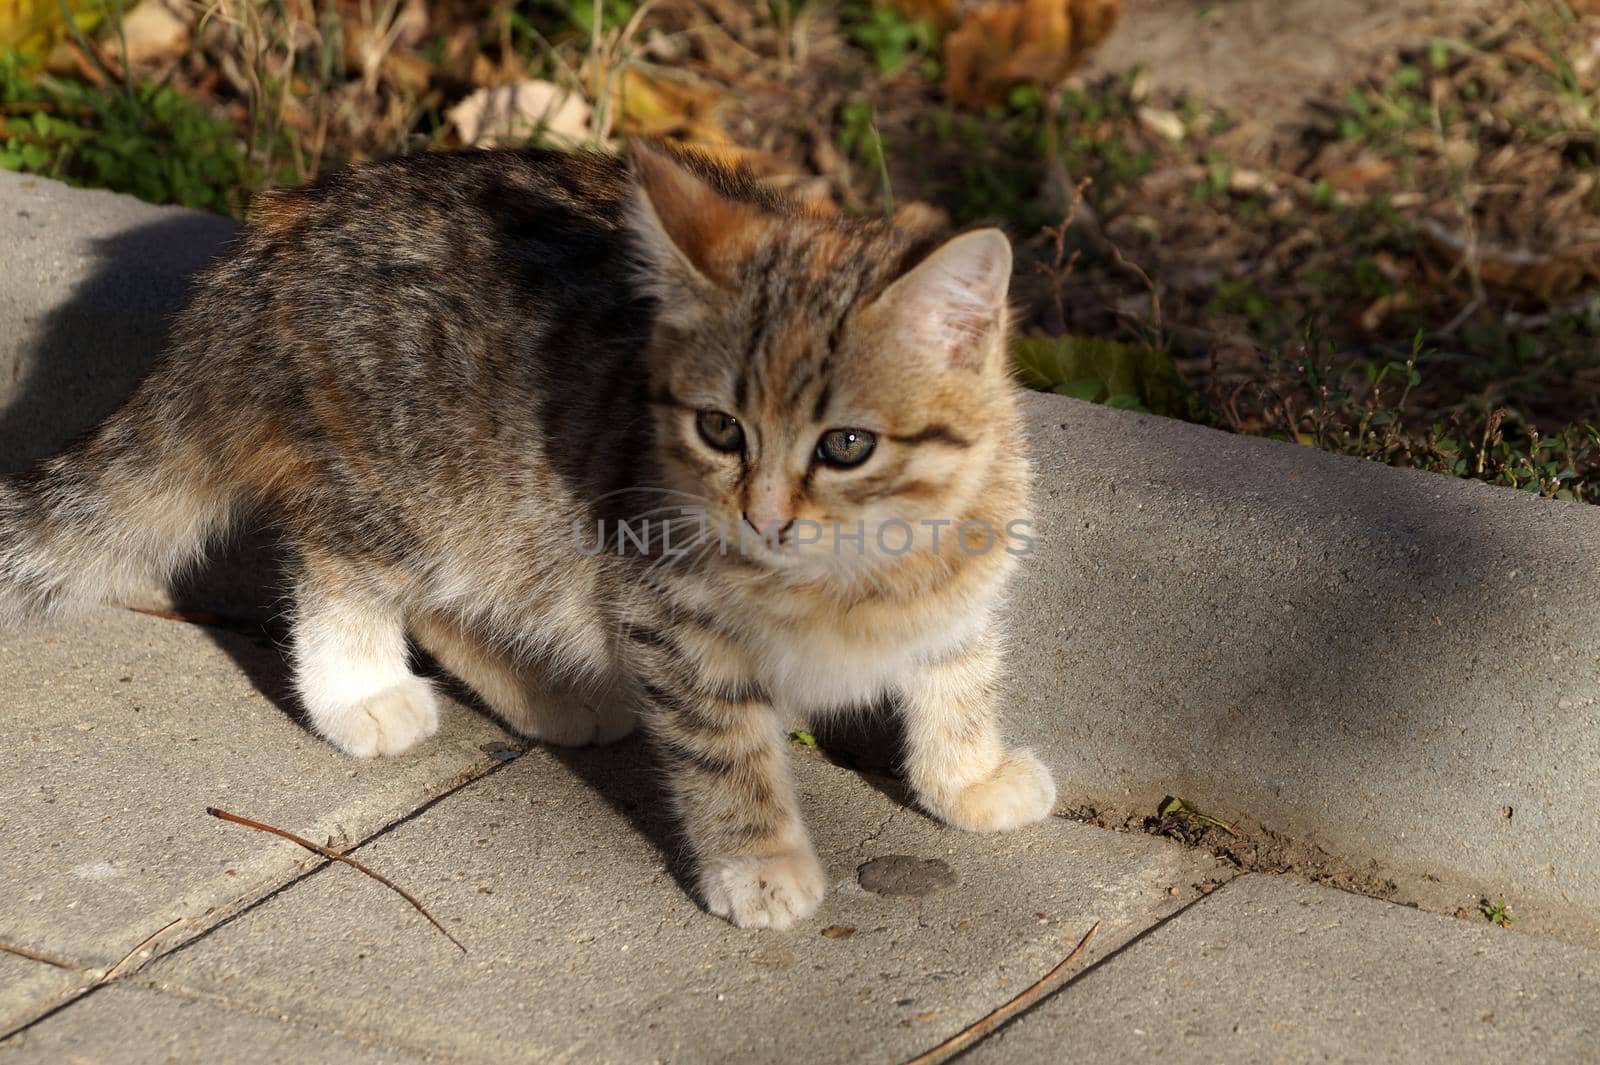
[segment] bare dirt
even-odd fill
[[[1088,57],[1079,73],[1088,78],[1119,73],[1137,65],[1148,68],[1152,91],[1198,97],[1240,118],[1245,135],[1237,139],[1240,148],[1268,149],[1275,138],[1293,135],[1309,103],[1326,97],[1401,48],[1460,29],[1475,13],[1505,6],[1492,0],[1215,0],[1125,0],[1122,22],[1113,36]]]

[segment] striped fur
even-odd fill
[[[438,697],[408,666],[407,637],[417,641],[517,731],[556,744],[608,743],[644,721],[680,812],[707,908],[743,926],[785,926],[813,912],[825,887],[785,766],[784,719],[898,700],[907,719],[907,778],[928,811],[964,829],[1001,830],[1046,816],[1055,794],[1047,771],[1002,741],[994,704],[1002,640],[993,619],[1016,555],[976,540],[1026,517],[1027,474],[1004,352],[1009,246],[991,229],[942,243],[880,224],[813,217],[693,155],[642,148],[630,160],[535,151],[429,154],[332,174],[308,189],[267,195],[228,260],[204,278],[164,357],[126,406],[72,449],[0,485],[0,622],[12,623],[119,596],[192,563],[244,507],[269,512],[296,550],[292,653],[297,688],[314,729],[352,755],[399,754],[438,728]],[[769,544],[725,552],[711,540],[674,553],[655,535],[622,551],[584,549],[602,523],[672,518],[688,505],[722,529],[786,530]],[[817,462],[820,434],[842,427],[872,432],[877,450],[854,470]],[[713,449],[695,427],[702,410],[736,416],[747,437],[739,454]],[[863,545],[805,541],[801,529],[859,529]],[[904,523],[905,547],[891,551],[877,534]]]

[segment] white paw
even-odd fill
[[[344,753],[364,758],[399,754],[438,731],[440,716],[438,699],[429,683],[419,678],[412,677],[356,703],[331,710],[325,709],[316,715],[316,729]]]
[[[1042,820],[1050,814],[1055,804],[1056,790],[1050,772],[1031,751],[1019,749],[1009,752],[994,771],[984,779],[963,788],[950,796],[926,801],[930,811],[947,823],[964,830],[982,832],[1006,831]]]
[[[784,929],[815,913],[826,890],[825,874],[814,852],[808,847],[769,857],[731,857],[707,859],[701,863],[698,877],[701,892],[710,913],[727,919],[738,927]]]

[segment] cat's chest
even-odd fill
[[[926,616],[913,623],[854,626],[841,623],[800,625],[780,620],[762,628],[754,640],[754,650],[766,683],[778,702],[798,711],[822,711],[876,702],[920,664],[965,641],[984,621],[979,615]]]

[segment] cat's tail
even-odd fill
[[[199,559],[209,542],[226,530],[238,493],[219,462],[221,449],[185,432],[181,422],[149,400],[150,392],[142,389],[131,401],[72,447],[21,475],[0,478],[0,628],[99,603],[125,601],[141,592],[165,586],[178,572]]]

